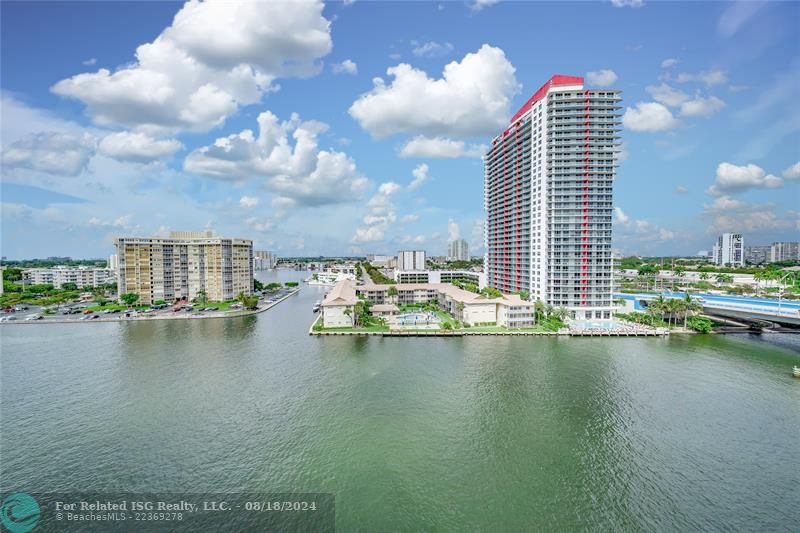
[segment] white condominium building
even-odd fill
[[[23,283],[36,285],[43,284],[49,284],[60,290],[65,283],[74,283],[79,289],[96,287],[116,282],[115,271],[107,268],[99,268],[83,266],[71,267],[61,265],[51,268],[35,268],[23,270]]]
[[[424,270],[426,267],[426,256],[425,251],[417,250],[411,251],[398,251],[396,269],[407,271],[414,270]]]
[[[486,287],[486,275],[482,272],[478,272],[463,270],[428,270],[408,271],[394,270],[394,280],[398,283],[404,284],[407,283],[451,283],[455,281],[474,284],[481,290]]]
[[[744,247],[742,234],[734,233],[724,233],[718,237],[717,241],[713,246],[713,259],[715,264],[719,266],[744,266]]]
[[[584,89],[582,77],[556,75],[549,80],[514,115],[507,129],[492,140],[491,147],[484,158],[484,188],[486,217],[485,242],[485,269],[488,285],[506,293],[529,292],[531,300],[538,299],[550,305],[566,307],[573,319],[609,320],[612,315],[612,194],[620,137],[620,92],[613,89]]]
[[[240,239],[215,237],[209,232],[174,232],[168,238],[158,237],[118,237],[115,242],[118,256],[118,294],[135,293],[139,295],[141,303],[150,304],[158,300],[170,302],[182,299],[192,300],[203,290],[209,300],[218,301],[234,299],[239,293],[251,294],[253,285],[253,258],[252,241]]]
[[[468,261],[470,258],[469,246],[466,240],[462,239],[457,239],[450,242],[448,248],[448,260],[455,261]]]

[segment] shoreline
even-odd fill
[[[315,336],[369,336],[392,337],[454,337],[477,336],[542,336],[585,337],[667,337],[671,334],[669,330],[662,328],[636,331],[630,330],[613,332],[613,330],[603,331],[593,330],[577,331],[526,331],[522,330],[496,331],[443,330],[408,330],[368,331],[315,331],[314,327],[322,317],[321,313],[311,324],[308,330],[308,335]]]
[[[190,315],[170,315],[148,316],[128,318],[122,316],[111,318],[100,318],[91,320],[71,319],[64,319],[18,320],[0,323],[4,325],[65,324],[69,323],[80,324],[106,322],[132,322],[166,320],[190,320],[219,319],[236,318],[255,315],[262,313],[272,308],[300,291],[300,287],[296,287],[293,291],[263,307],[252,310],[244,310],[239,312],[224,314],[194,316]]]

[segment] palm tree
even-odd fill
[[[355,327],[355,323],[353,313],[354,312],[350,309],[352,308],[346,308],[344,312],[344,314],[350,318],[351,320],[352,326]]]
[[[727,284],[733,283],[734,279],[734,276],[730,274],[724,274],[723,281],[725,283],[729,283]]]
[[[678,278],[678,280],[682,279],[685,275],[685,268],[681,267],[682,266],[678,266],[674,268],[673,273],[673,277],[672,282],[673,280],[672,288],[673,292],[675,289],[675,278]]]
[[[760,295],[760,282],[767,279],[768,274],[765,270],[761,270],[754,273],[754,280],[756,283],[756,292],[757,296]]]
[[[699,277],[700,280],[703,281],[707,281],[709,278],[709,274],[706,272],[702,272]]]
[[[695,311],[696,312],[702,311],[702,305],[692,299],[691,295],[687,293],[681,303],[683,307],[684,329],[687,327],[687,320],[689,315],[693,315]]]
[[[390,303],[396,303],[396,298],[398,295],[398,291],[396,287],[394,286],[390,286],[387,292],[388,297],[389,295]]]
[[[535,316],[535,322],[538,323],[543,317],[545,310],[545,304],[538,298],[534,304]]]

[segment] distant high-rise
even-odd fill
[[[410,250],[408,251],[399,251],[397,257],[397,263],[396,268],[401,271],[422,270],[426,269],[426,256],[425,251],[419,250]]]
[[[744,247],[744,260],[746,264],[753,265],[765,264],[769,262],[770,251],[771,247],[767,245],[768,246],[748,246]]]
[[[608,320],[612,315],[612,193],[620,138],[620,91],[612,89],[584,89],[582,77],[554,76],[537,91],[512,118],[508,127],[494,139],[484,159],[484,188],[486,217],[485,240],[485,265],[488,285],[508,293],[527,291],[531,298],[568,309],[572,318]]]
[[[254,270],[269,270],[274,269],[277,263],[277,257],[274,252],[259,250],[253,252]]]
[[[448,260],[455,261],[467,261],[470,259],[469,246],[466,240],[462,239],[457,239],[450,242],[448,248]]]
[[[216,237],[210,232],[174,232],[168,237],[120,237],[115,240],[118,259],[118,292],[120,296],[126,293],[139,294],[139,303],[150,304],[161,299],[170,302],[182,299],[194,299],[202,290],[211,301],[231,300],[240,293],[251,294],[253,287],[253,258],[252,241],[248,240]]]
[[[792,260],[796,261],[800,260],[800,243],[796,242],[773,242],[769,247],[769,255],[768,262],[788,261]]]
[[[719,266],[744,266],[744,247],[742,234],[734,233],[724,233],[718,237],[717,241],[713,246],[713,259],[715,264]]]

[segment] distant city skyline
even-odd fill
[[[800,86],[799,36],[792,24],[800,17],[800,3],[536,2],[469,2],[213,3],[0,3],[3,56],[0,95],[2,154],[2,255],[10,259],[68,256],[78,258],[107,257],[114,252],[113,237],[168,235],[170,231],[212,229],[216,234],[252,240],[257,250],[272,250],[279,256],[396,254],[398,250],[426,250],[430,256],[446,255],[450,241],[465,238],[473,256],[484,255],[483,156],[493,137],[544,81],[557,73],[583,76],[588,88],[622,90],[622,151],[614,188],[613,250],[619,255],[693,255],[707,249],[721,233],[742,233],[746,246],[796,240],[800,227],[800,106],[795,98]],[[275,22],[275,33],[261,31],[263,19]],[[566,23],[579,38],[563,38]]]

